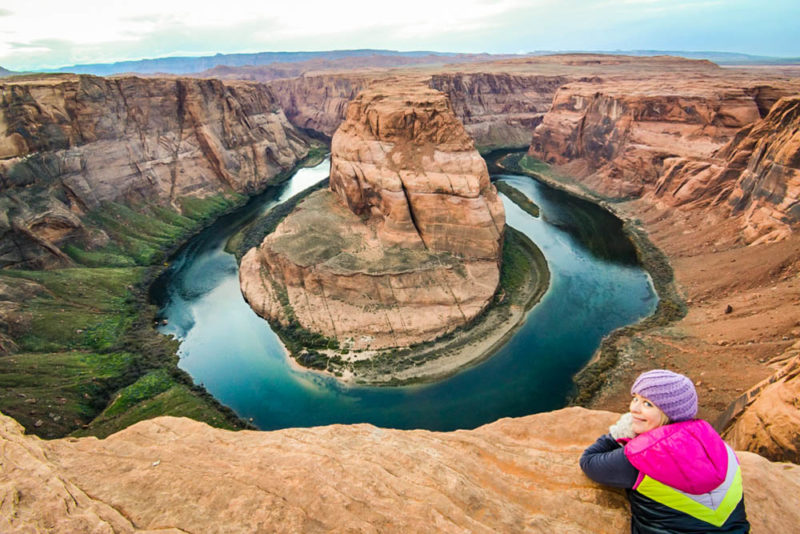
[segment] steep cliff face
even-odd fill
[[[738,175],[729,202],[735,213],[744,213],[747,240],[754,240],[761,236],[763,241],[785,237],[800,220],[800,95],[782,99],[773,106],[767,116],[748,130],[741,132],[719,156],[726,158],[725,166],[719,176]]]
[[[426,75],[422,72],[408,75],[408,80],[416,80],[446,94],[450,99],[454,112],[478,147],[489,149],[497,147],[527,147],[530,141],[531,132],[549,108],[557,88],[572,78],[568,75],[515,74],[500,72],[441,73]],[[292,79],[271,81],[270,85],[286,112],[288,118],[296,125],[331,137],[341,123],[345,120],[347,105],[362,90],[373,84],[382,85],[389,79],[387,73],[348,73],[305,76]]]
[[[137,424],[103,440],[90,438],[44,441],[23,434],[17,423],[0,415],[0,485],[6,498],[2,499],[0,521],[4,531],[125,532],[168,530],[191,532],[269,531],[274,532],[508,532],[619,533],[629,530],[629,513],[624,492],[592,483],[579,471],[578,460],[582,450],[618,418],[617,414],[573,408],[516,419],[505,419],[473,430],[448,433],[389,430],[366,425],[324,427],[263,432],[219,430],[187,419],[162,417]],[[792,532],[800,520],[796,497],[800,492],[800,466],[770,463],[756,454],[740,452],[747,510],[754,532]]]
[[[719,421],[718,426],[727,427],[723,436],[738,449],[755,452],[772,460],[800,463],[800,382],[800,342],[796,342],[792,347],[769,363],[773,365],[782,365],[778,371],[752,388],[733,403],[730,409]]]
[[[496,147],[529,147],[531,132],[541,121],[543,116],[550,109],[555,91],[569,80],[568,76],[552,76],[479,72],[472,73],[436,74],[431,77],[430,86],[447,94],[457,115],[478,146],[489,148]]]
[[[747,243],[756,243],[784,239],[791,234],[793,226],[800,221],[800,133],[800,97],[786,97],[774,104],[767,116],[739,130],[731,140],[711,157],[705,158],[676,157],[665,160],[663,174],[659,177],[653,194],[661,201],[670,205],[691,207],[720,206],[742,219],[743,237]]]
[[[271,81],[269,85],[285,112],[288,119],[296,126],[319,133],[330,139],[345,118],[348,103],[375,80],[385,76],[377,74],[343,73],[339,74],[304,76],[288,79]]]
[[[651,81],[621,81],[607,84],[571,83],[557,91],[552,108],[534,132],[529,154],[551,163],[562,164],[578,160],[585,166],[583,172],[590,186],[610,196],[639,196],[653,186],[662,172],[665,160],[676,157],[709,158],[731,138],[737,130],[761,118],[756,100],[744,89],[720,88],[711,82],[681,83],[675,80],[663,79]]]
[[[489,180],[486,166],[442,93],[414,84],[397,84],[363,92],[349,107],[348,118],[333,137],[330,191],[319,192],[304,201],[259,247],[247,253],[241,263],[240,279],[245,297],[260,315],[287,325],[296,320],[302,327],[335,338],[353,348],[402,346],[434,338],[470,321],[487,306],[499,282],[499,261],[504,230],[504,206]]]
[[[287,120],[268,87],[255,84],[225,84],[213,80],[115,78],[107,79],[88,76],[61,76],[0,84],[0,179],[3,185],[2,203],[4,216],[0,222],[0,265],[31,265],[59,257],[58,245],[76,235],[89,242],[98,237],[83,232],[82,216],[99,208],[105,202],[120,202],[130,205],[146,202],[179,208],[178,199],[189,196],[202,197],[222,192],[248,193],[263,188],[273,176],[290,167],[308,152],[308,143]]]

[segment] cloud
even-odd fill
[[[512,52],[522,50],[600,50],[654,48],[677,50],[710,49],[800,56],[800,41],[796,37],[796,21],[800,16],[797,0],[775,0],[756,7],[752,0],[413,0],[382,6],[361,0],[312,0],[283,2],[265,10],[262,4],[241,0],[226,0],[224,6],[187,0],[139,0],[124,3],[105,0],[36,0],[4,0],[0,15],[0,64],[16,70],[178,55],[202,55],[220,53],[357,48],[381,48],[454,52]]]

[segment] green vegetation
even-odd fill
[[[330,180],[326,179],[313,186],[299,193],[272,209],[264,216],[258,218],[250,224],[245,226],[238,232],[231,237],[226,245],[226,250],[236,256],[238,263],[248,250],[259,245],[267,235],[273,232],[284,218],[292,212],[298,203],[314,192],[327,187]]]
[[[75,351],[55,353],[36,353],[24,352],[0,357],[0,410],[18,421],[29,431],[48,438],[60,437],[87,423],[104,407],[106,398],[119,384],[119,378],[130,366],[135,356],[129,353],[119,352],[97,353]]]
[[[15,294],[7,298],[13,305],[4,336],[12,340],[18,352],[0,357],[0,410],[21,422],[28,431],[49,439],[71,433],[96,434],[113,431],[148,416],[165,414],[194,416],[215,426],[232,427],[248,426],[199,387],[194,386],[190,377],[177,368],[177,343],[153,330],[156,310],[147,301],[147,289],[161,270],[164,259],[183,242],[212,220],[246,202],[245,196],[229,192],[201,199],[180,198],[183,214],[163,206],[143,203],[134,207],[109,202],[83,217],[89,236],[104,236],[105,245],[94,249],[78,243],[69,243],[62,249],[76,263],[75,267],[41,271],[0,270],[0,286]],[[119,395],[107,412],[103,412],[117,391]],[[102,420],[93,420],[103,411]]]
[[[538,218],[540,215],[540,208],[526,196],[526,195],[510,185],[502,181],[498,181],[493,183],[497,189],[505,195],[523,210],[532,216]]]

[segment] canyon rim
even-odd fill
[[[626,403],[627,387],[641,370],[664,366],[694,377],[701,399],[701,416],[717,423],[743,456],[749,512],[756,532],[784,531],[798,524],[792,499],[800,482],[800,463],[800,424],[797,419],[800,318],[800,243],[798,221],[800,72],[791,69],[731,68],[681,58],[572,54],[382,69],[320,69],[287,79],[238,81],[182,77],[57,75],[2,78],[0,116],[0,236],[1,411],[48,441],[23,434],[20,424],[3,415],[3,521],[12,530],[56,529],[122,531],[165,529],[265,529],[280,524],[285,531],[376,530],[619,532],[627,527],[624,498],[582,479],[575,464],[582,447],[612,421]],[[253,308],[284,327],[295,323],[352,352],[403,346],[450,332],[483,312],[497,292],[505,236],[503,209],[478,150],[524,148],[528,154],[515,160],[520,171],[607,206],[641,239],[641,254],[663,254],[661,297],[676,306],[608,337],[578,379],[584,406],[452,433],[386,430],[364,425],[234,433],[187,420],[186,416],[226,429],[247,425],[208,396],[176,367],[175,344],[154,334],[155,311],[146,304],[147,287],[178,245],[212,220],[286,177],[304,158],[318,156],[330,139],[332,156],[330,189],[311,193],[241,263],[242,289]],[[183,489],[213,510],[206,523],[173,496]],[[202,457],[207,467],[200,477],[184,459]]]

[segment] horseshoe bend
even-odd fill
[[[576,459],[624,411],[633,377],[650,368],[670,368],[692,377],[700,398],[700,416],[712,422],[741,457],[748,516],[755,532],[790,532],[800,521],[795,500],[800,491],[799,324],[800,73],[793,69],[731,68],[680,58],[569,54],[384,70],[319,70],[317,62],[299,77],[249,82],[185,77],[33,75],[0,79],[0,205],[0,411],[2,531],[239,531],[620,532],[630,527],[624,494],[592,483],[581,474]],[[240,256],[239,283],[248,304],[271,324],[303,366],[324,368],[341,379],[382,385],[441,378],[488,354],[515,328],[552,281],[539,247],[509,225],[502,199],[479,150],[518,150],[495,158],[499,166],[605,207],[620,219],[659,295],[653,315],[608,334],[576,377],[572,407],[452,432],[391,430],[364,424],[257,432],[178,367],[178,342],[156,333],[165,319],[147,301],[159,273],[173,268],[179,246],[220,216],[243,207],[248,197],[278,187],[296,167],[330,154],[330,184],[294,198],[280,217],[256,214],[227,245]],[[515,293],[503,289],[503,267],[509,250],[522,255],[527,275]]]
[[[349,105],[347,117],[332,138],[330,188],[306,197],[257,248],[251,249],[241,260],[240,277],[243,294],[256,312],[282,328],[304,329],[334,340],[339,349],[326,364],[338,374],[354,375],[359,381],[419,379],[430,373],[440,376],[482,357],[520,321],[525,308],[515,305],[503,320],[495,309],[485,313],[497,297],[506,227],[503,204],[489,178],[486,165],[443,94],[415,81],[393,80],[360,93]],[[397,356],[382,357],[388,350],[405,349],[435,340],[462,327],[454,339],[462,347],[443,361],[437,355],[456,343],[440,342],[413,352],[427,354],[426,362],[409,371],[397,370]],[[539,261],[531,267],[522,291],[529,306],[547,288],[547,268],[534,244],[519,236],[509,246],[525,240],[524,251]],[[482,337],[485,349],[466,345],[463,338]],[[371,361],[368,369],[348,364],[367,360],[384,361],[380,369]],[[308,361],[308,351],[297,355],[300,362]]]

